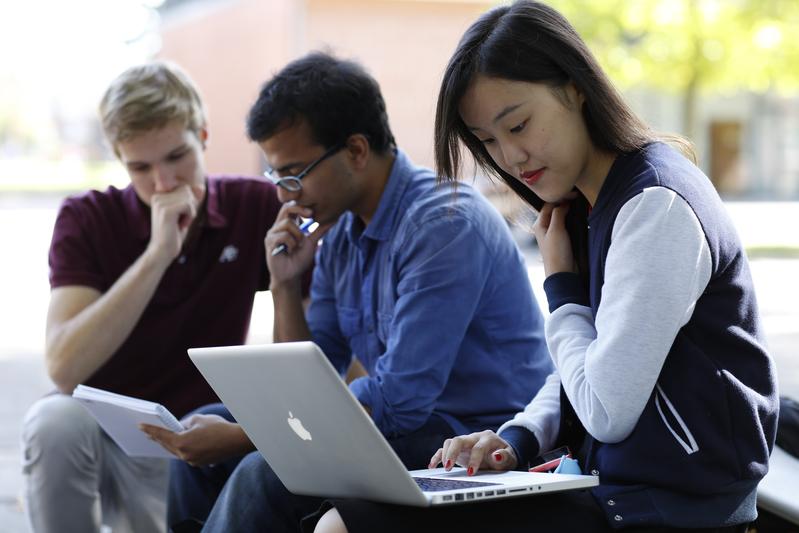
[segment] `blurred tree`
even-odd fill
[[[711,90],[747,89],[760,92],[799,87],[799,0],[548,0],[549,4],[558,9],[569,19],[587,42],[615,83],[623,87],[642,85],[681,94],[684,132],[689,138],[695,138],[697,98],[701,92]]]

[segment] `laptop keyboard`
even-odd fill
[[[450,479],[445,479],[418,477],[413,477],[419,487],[424,491],[429,492],[434,492],[468,488],[486,487],[493,486],[498,486],[501,484],[495,483],[469,481]]]

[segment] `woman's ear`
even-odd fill
[[[550,90],[565,108],[571,110],[582,110],[582,106],[585,100],[584,96],[572,81],[570,81],[563,85],[550,86]]]
[[[583,105],[585,101],[585,97],[583,93],[577,87],[571,80],[568,84],[569,94],[570,100],[575,104],[577,108],[581,110]]]

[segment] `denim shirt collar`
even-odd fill
[[[369,239],[379,241],[383,241],[388,239],[397,219],[401,215],[399,207],[403,196],[413,175],[414,166],[403,151],[396,149],[394,162],[385,187],[374,215],[364,231],[362,220],[351,212],[347,212],[346,229],[347,235],[351,242],[360,248],[359,242],[363,239]]]

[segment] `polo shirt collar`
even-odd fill
[[[222,211],[221,206],[220,190],[222,179],[206,178],[206,217],[204,223],[205,227],[218,228],[226,227],[229,221]]]
[[[149,240],[151,233],[151,215],[150,208],[139,198],[131,183],[123,191],[123,202],[130,220],[130,226],[135,236],[141,240]],[[206,178],[206,190],[205,199],[203,203],[206,213],[202,223],[203,227],[218,228],[226,227],[228,223],[227,217],[221,212],[220,196],[221,180],[213,178]]]

